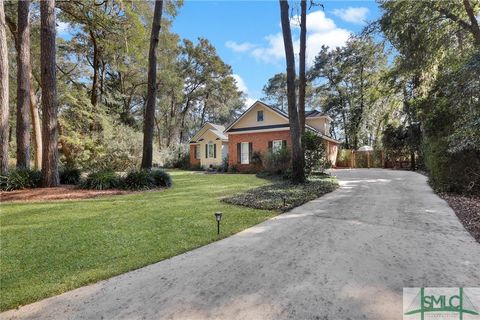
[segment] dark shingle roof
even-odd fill
[[[314,117],[324,115],[323,113],[319,111],[314,109],[315,110],[307,111],[305,114],[306,117]]]

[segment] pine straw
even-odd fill
[[[4,192],[0,192],[0,200],[2,203],[11,202],[20,202],[41,201],[64,200],[84,199],[93,198],[104,196],[120,195],[125,194],[132,193],[131,191],[121,190],[93,190],[79,189],[72,185],[63,185],[59,187],[49,188],[39,188],[27,189]]]
[[[480,243],[480,196],[468,196],[452,194],[443,193],[439,195],[448,202],[449,205],[454,211],[464,226],[476,240]]]

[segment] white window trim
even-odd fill
[[[272,143],[272,150],[273,152],[277,152],[281,150],[283,146],[283,141],[281,140],[273,140]]]
[[[265,117],[265,112],[262,110],[257,110],[257,115],[256,113],[257,117],[257,122],[263,122]],[[258,118],[259,112],[262,112],[262,120],[259,120]]]
[[[241,148],[240,152],[241,152],[240,156],[241,164],[249,164],[249,142],[241,142]],[[245,154],[244,145],[246,148],[246,152]]]
[[[197,144],[196,146],[195,144],[195,159],[199,160],[200,158],[201,160],[201,145]]]
[[[207,154],[206,158],[213,159],[215,154],[214,153],[214,143],[213,141],[209,141],[207,144]]]

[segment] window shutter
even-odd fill
[[[253,148],[253,143],[251,142],[249,142],[249,162],[253,161],[252,160]]]
[[[237,143],[237,163],[241,163],[241,143]]]
[[[287,147],[287,141],[286,140],[282,140],[282,147],[285,148]]]
[[[198,146],[199,145],[195,145],[194,148],[194,158],[197,159],[199,158],[197,156],[198,152],[197,154]]]
[[[268,149],[271,151],[273,147],[273,141],[268,141]]]
[[[208,158],[208,144],[206,144],[205,147],[205,158]]]
[[[216,148],[217,150],[216,146],[216,142],[214,145],[214,158],[216,158]]]

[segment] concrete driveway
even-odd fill
[[[223,240],[144,268],[23,307],[0,315],[0,319],[18,318],[33,319],[301,319],[402,319],[402,287],[480,286],[480,245],[465,231],[452,210],[429,187],[424,176],[413,172],[375,169],[333,170],[343,185],[340,189],[317,200]]]

